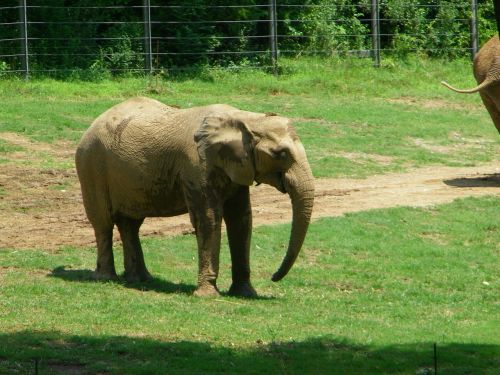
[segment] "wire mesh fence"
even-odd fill
[[[298,2],[269,0],[265,1],[213,2],[194,1],[165,5],[163,1],[147,0],[114,1],[112,6],[109,1],[15,0],[3,0],[0,9],[0,75],[99,74],[104,72],[121,73],[149,73],[161,70],[173,71],[195,69],[200,66],[261,67],[275,70],[281,57],[307,55],[353,55],[372,58],[377,66],[384,56],[414,53],[424,53],[430,56],[458,57],[473,54],[477,51],[480,33],[489,34],[494,28],[486,20],[492,15],[491,2],[474,0],[432,1],[367,0],[355,2],[344,0]]]

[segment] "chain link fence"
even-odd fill
[[[478,4],[478,0],[448,1],[421,1],[366,0],[355,3],[347,0],[310,2],[301,4],[293,1],[275,1],[210,2],[208,6],[202,1],[185,2],[174,5],[165,5],[161,0],[112,1],[117,5],[100,5],[104,1],[59,1],[3,0],[0,9],[0,76],[19,75],[86,75],[110,73],[151,73],[162,70],[174,71],[196,69],[201,66],[248,67],[263,67],[276,71],[281,56],[322,55],[354,55],[373,59],[375,66],[379,65],[384,56],[415,53],[452,58],[474,54],[478,50],[480,32],[491,34],[492,26],[478,19],[478,10],[484,13],[483,18],[488,18],[491,6],[488,2]]]

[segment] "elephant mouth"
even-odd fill
[[[285,177],[283,173],[281,172],[279,172],[277,176],[277,183],[275,186],[277,190],[284,194],[287,193],[286,187],[285,184]]]
[[[274,187],[279,191],[284,194],[287,193],[285,177],[285,174],[282,172],[278,172],[276,173],[258,176],[256,176],[255,180],[257,183],[257,185],[264,183],[270,185]]]

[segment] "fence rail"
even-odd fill
[[[136,5],[85,6],[62,6],[33,4],[31,0],[17,0],[18,5],[0,6],[0,72],[0,76],[20,73],[29,78],[30,74],[64,72],[103,68],[117,72],[142,72],[151,73],[158,69],[186,69],[201,61],[220,64],[222,56],[233,62],[235,55],[248,66],[265,66],[276,71],[280,56],[307,54],[351,54],[372,58],[375,66],[379,66],[384,55],[398,51],[436,53],[444,49],[450,54],[476,53],[479,45],[478,14],[478,0],[465,0],[459,4],[401,4],[397,15],[390,12],[388,3],[380,0],[364,1],[364,5],[306,4],[288,4],[272,0],[260,4],[194,5],[165,5],[151,4],[152,0],[130,1]],[[420,26],[442,24],[441,30],[430,35],[415,30],[401,31],[399,26],[417,22]],[[253,18],[231,19],[231,12],[252,12]],[[416,11],[431,12],[433,17],[418,20],[412,16]],[[222,13],[216,18],[204,19],[202,14],[207,11]],[[467,28],[466,42],[456,36],[457,30]],[[339,8],[350,9],[351,17],[340,15]],[[452,9],[460,11],[451,18],[449,14],[440,10]],[[425,38],[438,39],[437,43],[425,45]],[[297,11],[309,12],[307,17],[297,17]],[[461,42],[455,45],[448,41],[456,37]],[[420,40],[420,45],[413,45],[411,40]],[[78,29],[89,31],[78,36]],[[448,42],[437,48],[441,40]],[[396,46],[395,40],[406,44]],[[50,16],[57,11],[60,17]],[[250,57],[255,64],[247,64]],[[190,34],[190,28],[198,30]],[[177,18],[171,15],[177,11]],[[116,18],[116,11],[121,18]]]

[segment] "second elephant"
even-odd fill
[[[499,36],[494,36],[487,41],[474,58],[473,70],[475,78],[478,84],[475,88],[463,90],[455,88],[445,82],[441,82],[447,87],[454,91],[462,93],[474,93],[479,92],[482,100],[491,117],[498,132],[500,133],[500,43]],[[496,21],[500,36],[500,1],[493,1]]]
[[[500,133],[500,41],[498,37],[494,36],[482,47],[474,59],[473,69],[474,75],[478,84],[475,88],[469,89],[458,89],[443,81],[442,84],[454,91],[461,93],[474,93],[479,92],[484,105],[488,111],[498,132]]]
[[[232,264],[232,283],[229,294],[254,297],[256,293],[251,284],[249,258],[252,218],[248,187],[255,182],[268,184],[289,195],[292,201],[293,219],[288,248],[284,260],[272,279],[277,282],[288,273],[300,251],[310,222],[314,197],[314,182],[304,149],[288,118],[244,111],[227,105],[220,104],[188,109],[176,109],[149,98],[134,98],[113,107],[97,118],[82,138],[76,152],[76,165],[87,215],[95,231],[98,252],[96,278],[116,278],[112,247],[112,229],[117,224],[123,242],[125,275],[128,280],[144,280],[150,277],[144,259],[139,238],[139,229],[145,217],[160,216],[174,216],[188,212],[196,232],[199,260],[197,295],[215,295],[219,294],[216,282],[219,271],[219,259],[222,219],[226,224]]]

